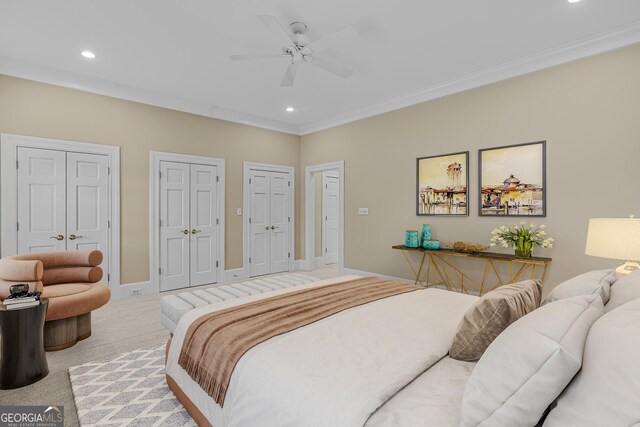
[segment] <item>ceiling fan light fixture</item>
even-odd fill
[[[87,50],[83,50],[81,53],[81,54],[84,58],[91,59],[95,59],[96,57],[95,53],[91,51]]]
[[[577,3],[581,1],[582,0],[568,0],[569,3]]]
[[[291,106],[287,107],[285,109],[286,112],[294,112],[295,110],[295,108]]]

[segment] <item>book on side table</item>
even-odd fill
[[[2,301],[2,303],[6,308],[8,310],[23,308],[40,305],[40,297],[41,293],[39,291],[35,291],[19,296],[15,295],[10,295],[9,297]]]

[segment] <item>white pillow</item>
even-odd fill
[[[604,315],[592,327],[585,346],[583,368],[558,399],[558,404],[551,412],[544,423],[545,427],[564,426],[596,426],[625,426],[636,425],[640,420],[640,363],[638,359],[640,344],[640,298]]]
[[[605,308],[605,312],[609,312],[616,308],[640,297],[640,269],[634,272],[620,278],[611,289],[611,298]]]
[[[494,340],[475,367],[465,389],[461,411],[461,426],[491,426],[530,427],[538,423],[547,407],[555,400],[581,367],[584,344],[590,327],[604,313],[602,298],[598,295],[589,295],[560,300],[543,306],[516,321]]]
[[[610,293],[610,288],[616,281],[617,276],[615,270],[597,270],[578,275],[556,286],[548,295],[545,299],[543,305],[558,300],[583,295],[599,294],[602,298],[605,305],[609,301]]]

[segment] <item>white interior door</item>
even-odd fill
[[[289,270],[289,234],[288,217],[289,195],[289,175],[284,173],[270,172],[270,179],[269,218],[270,230],[268,231],[269,241],[269,273],[277,273]]]
[[[251,170],[249,176],[249,276],[256,276],[270,273],[269,255],[270,247],[269,237],[270,229],[270,188],[271,172]]]
[[[187,287],[190,285],[190,259],[189,254],[190,230],[190,169],[188,164],[174,162],[160,161],[160,168],[160,290],[165,291]]]
[[[219,235],[218,229],[220,220],[217,216],[218,208],[217,180],[218,175],[216,166],[192,164],[190,168],[191,183],[190,188],[190,223],[191,227],[190,244],[190,271],[191,275],[190,286],[196,286],[217,282]]]
[[[323,200],[322,204],[323,216],[323,229],[322,233],[325,258],[325,264],[338,263],[339,210],[339,178],[328,174],[323,174]]]
[[[19,147],[17,155],[18,160],[17,199],[18,204],[17,215],[18,220],[17,229],[17,253],[26,253],[61,250],[66,250],[66,153],[62,151]]]
[[[107,156],[101,155],[67,152],[67,236],[67,250],[101,250],[104,256],[101,266],[104,272],[104,281],[107,281],[109,272],[109,177],[109,164]]]

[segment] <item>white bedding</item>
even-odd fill
[[[473,303],[476,297],[434,289],[422,290],[381,300],[344,311],[312,324],[271,339],[253,348],[240,359],[233,373],[223,408],[216,404],[188,375],[177,363],[185,333],[190,323],[204,314],[243,303],[293,291],[288,289],[266,294],[262,294],[196,309],[184,315],[177,327],[167,360],[167,372],[206,418],[216,427],[255,426],[363,426],[376,410],[402,389],[409,397],[414,387],[404,387],[446,355],[460,318]],[[392,399],[387,408],[378,411],[369,421],[369,425],[379,425],[403,408],[403,402]],[[295,290],[335,283],[357,277],[345,277],[299,286]]]

